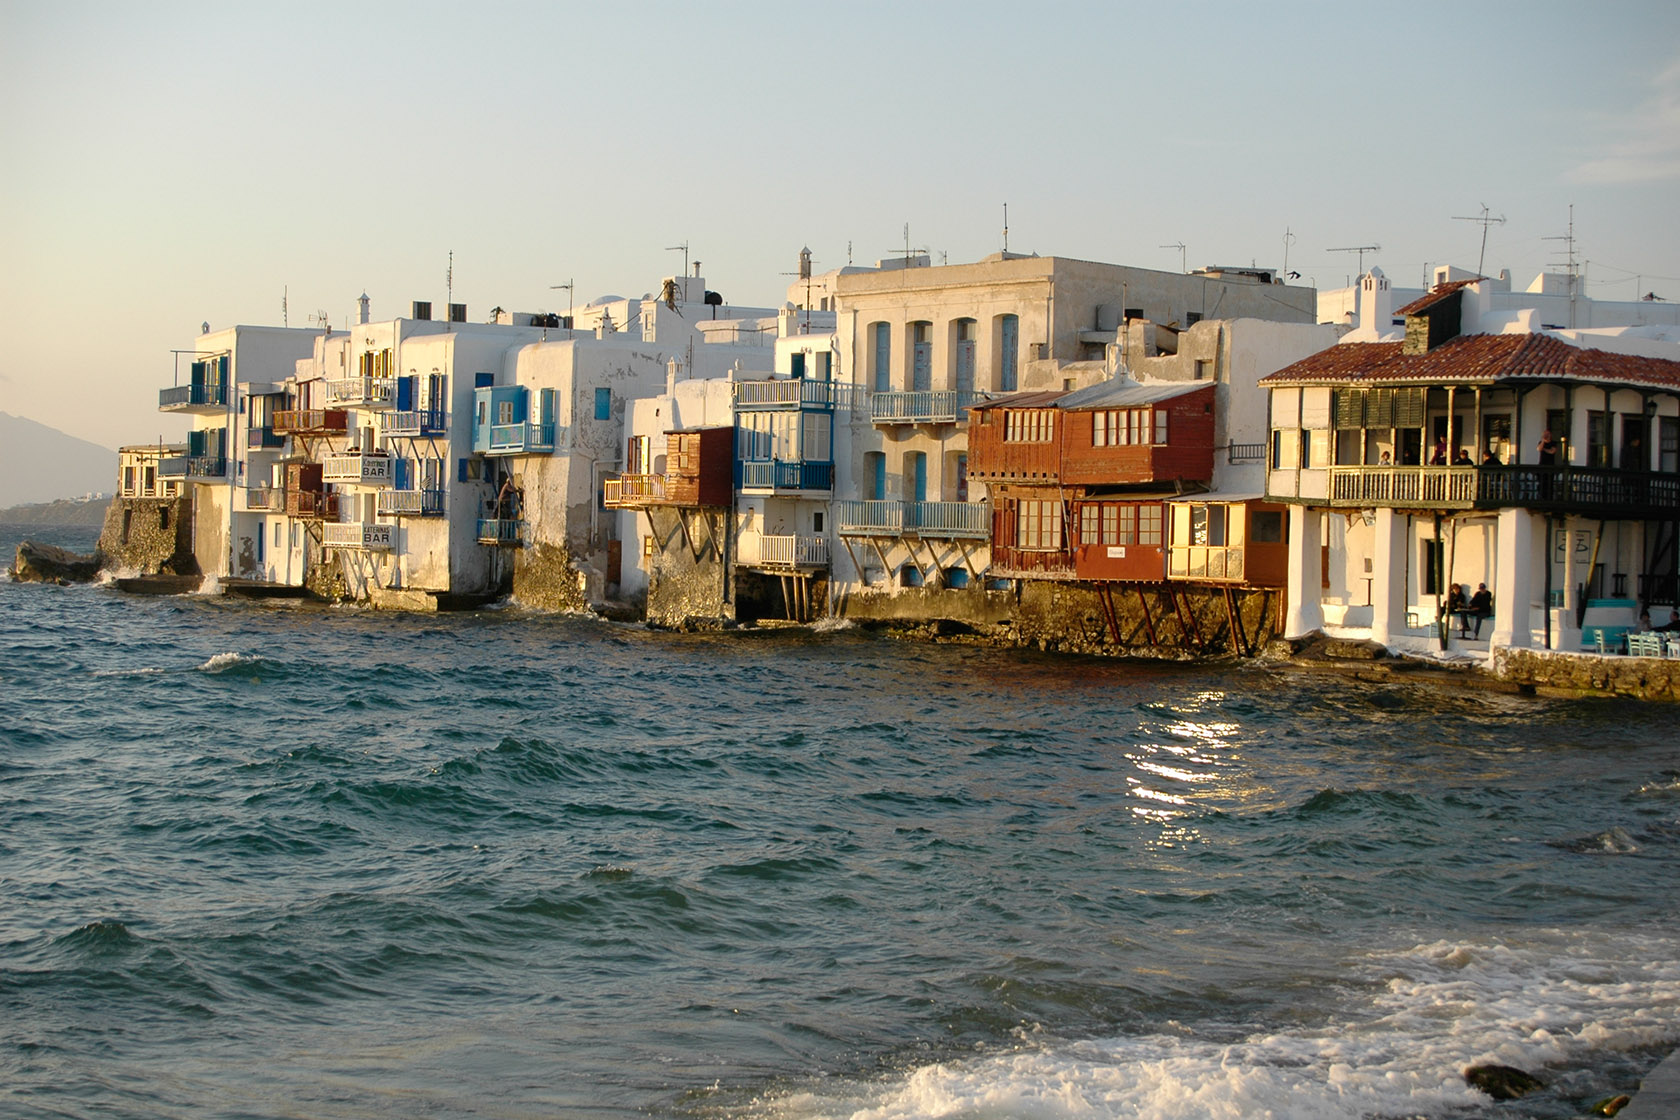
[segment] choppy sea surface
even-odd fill
[[[692,637],[518,609],[427,617],[0,582],[0,1114],[12,1117],[221,1117],[1142,1118],[1569,1117],[1637,1080],[1680,1039],[1680,745],[1674,708],[1349,683],[1246,666],[1184,667],[895,642],[844,629]],[[1492,1059],[1540,1074],[1544,1092],[1499,1105],[1464,1085],[1463,1067]],[[6,557],[26,531],[0,530]]]

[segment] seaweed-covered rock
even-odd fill
[[[96,578],[102,565],[102,556],[97,552],[84,556],[54,545],[25,541],[19,544],[11,572],[13,579],[22,582],[46,582],[57,583],[90,582]]]
[[[1531,1074],[1514,1067],[1496,1064],[1486,1064],[1469,1067],[1464,1072],[1464,1077],[1468,1084],[1497,1100],[1510,1100],[1519,1098],[1544,1087],[1543,1083]]]

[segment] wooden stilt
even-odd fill
[[[1151,646],[1159,645],[1153,618],[1145,594],[1144,587],[1140,584],[1136,588],[1141,611]]]
[[[1123,645],[1119,629],[1117,616],[1112,598],[1112,587],[1106,583],[1099,583],[1097,587],[1097,592],[1111,638],[1117,647]]]

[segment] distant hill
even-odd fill
[[[0,508],[72,498],[91,493],[111,494],[118,488],[116,452],[28,419],[0,412]]]
[[[0,510],[0,524],[39,526],[80,526],[101,527],[110,501],[109,497],[90,500],[60,500],[47,503],[21,505]]]

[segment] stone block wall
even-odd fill
[[[98,546],[109,568],[133,571],[143,575],[168,574],[191,575],[199,571],[192,549],[190,499],[184,496],[176,498],[115,498],[108,507]]]
[[[1549,692],[1576,695],[1620,696],[1646,700],[1680,701],[1680,660],[1506,648],[1493,652],[1493,673],[1499,679]]]

